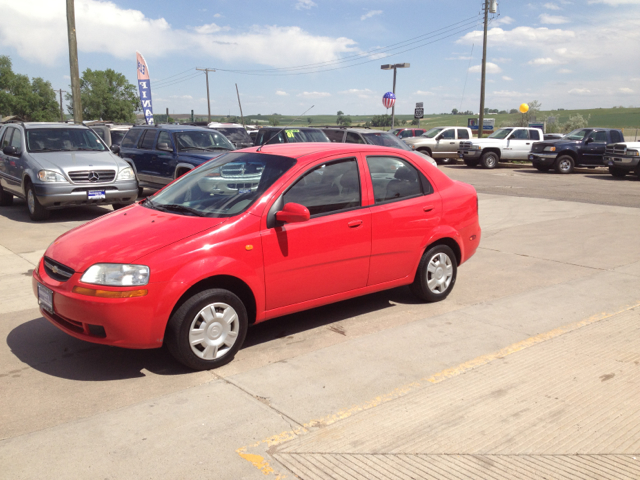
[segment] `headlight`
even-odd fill
[[[640,154],[638,150],[629,149],[626,151],[627,155],[632,156],[639,156]]]
[[[482,148],[482,146],[478,145],[472,145],[471,149],[476,150],[481,150]]]
[[[81,278],[81,282],[93,284],[116,286],[132,286],[145,285],[148,283],[150,270],[148,266],[140,265],[116,264],[95,264],[86,271]]]
[[[118,172],[117,180],[130,180],[135,179],[135,175],[133,169],[130,167],[125,167],[124,169],[120,170],[119,174]]]
[[[41,181],[46,182],[68,182],[63,175],[57,172],[48,170],[40,170],[38,173],[38,177]]]
[[[543,151],[546,152],[554,152],[556,151],[556,147],[554,146],[546,146]]]

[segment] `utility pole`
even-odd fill
[[[75,24],[75,17],[74,0],[66,0],[67,12],[68,36],[69,49],[70,69],[74,122],[77,124],[82,124],[82,109],[80,89],[80,83],[78,59],[76,31]]]
[[[196,70],[203,71],[205,72],[206,78],[207,93],[208,111],[208,121],[210,124],[211,120],[210,99],[209,88],[208,74],[211,70],[211,72],[215,72],[216,70],[215,69],[203,68],[196,68]]]
[[[62,95],[62,93],[66,93],[68,92],[61,89],[57,90],[55,90],[53,91],[59,92],[60,106],[61,123],[62,122],[66,121],[65,120],[63,108]]]
[[[237,93],[237,95],[240,109],[242,124],[246,129],[245,125],[242,108],[237,83],[235,84]]]
[[[478,138],[482,138],[483,134],[484,108],[485,100],[485,87],[486,65],[486,56],[487,34],[488,18],[489,4],[490,0],[484,0],[484,25],[483,50],[481,80],[480,105],[479,119],[478,132]]]

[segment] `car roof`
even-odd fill
[[[84,125],[68,123],[56,122],[26,122],[22,124],[25,128],[29,129],[36,128],[71,128],[84,129],[88,129],[88,127]]]
[[[365,134],[368,133],[389,133],[388,131],[384,131],[380,130],[367,128],[349,127],[325,127],[320,130],[328,130],[343,131],[359,133]]]
[[[344,143],[310,142],[295,143],[271,144],[256,147],[250,147],[232,152],[254,152],[300,159],[305,156],[325,153],[329,155],[334,154],[352,154],[356,152],[378,151],[383,150],[397,154],[400,150],[396,148],[386,147],[377,145]]]
[[[176,132],[189,131],[211,131],[212,129],[206,127],[189,125],[159,124],[161,125],[137,125],[131,128],[149,129],[168,130]]]

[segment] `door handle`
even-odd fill
[[[530,145],[530,142],[527,142],[526,145]]]
[[[424,212],[428,212],[432,211],[434,207],[432,206],[434,205],[426,205],[428,206],[424,206],[423,209]]]
[[[359,226],[364,222],[361,220],[353,220],[348,223],[349,228],[354,228]]]

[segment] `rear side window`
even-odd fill
[[[615,130],[611,130],[613,131],[610,131],[611,139],[613,143],[623,142],[624,140],[622,137],[621,133]]]
[[[344,134],[345,132],[341,130],[336,130],[326,129],[328,130],[323,130],[331,142],[337,143],[341,143],[343,142]]]
[[[157,134],[157,130],[147,129],[140,145],[141,150],[142,149],[153,149],[155,144],[155,139]]]
[[[459,139],[469,139],[469,134],[467,130],[465,129],[457,129],[458,140]]]
[[[428,181],[415,167],[404,160],[394,157],[367,157],[367,160],[374,190],[375,203],[380,204],[418,196],[433,192],[432,188]]]
[[[536,130],[529,130],[529,135],[531,140],[540,140],[539,132]]]
[[[142,129],[131,129],[126,135],[122,141],[121,146],[122,147],[136,148],[139,139],[143,131]]]
[[[301,204],[308,208],[311,216],[338,212],[361,206],[360,183],[356,159],[347,159],[321,165],[304,174],[284,195],[283,199],[285,204],[291,202]]]
[[[361,135],[351,132],[347,132],[346,139],[346,143],[348,143],[365,144],[365,142]]]

